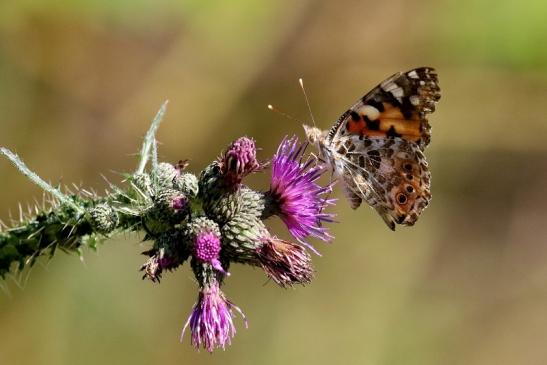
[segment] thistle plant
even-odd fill
[[[295,138],[284,138],[271,161],[271,181],[268,191],[256,191],[242,183],[248,174],[267,169],[268,163],[257,160],[255,141],[243,136],[232,143],[197,176],[187,170],[188,163],[184,161],[174,164],[158,161],[155,135],[166,109],[165,103],[154,118],[142,145],[138,167],[133,173],[126,174],[123,187],[110,184],[108,192],[102,197],[81,188],[75,192],[66,192],[47,183],[29,169],[17,155],[4,148],[0,150],[19,170],[42,188],[49,197],[49,204],[39,207],[10,227],[5,225],[0,233],[0,277],[33,265],[40,256],[52,257],[58,250],[81,255],[84,248],[96,249],[96,244],[122,232],[143,232],[145,241],[151,241],[151,248],[142,253],[148,257],[140,268],[143,278],[159,283],[165,272],[175,270],[188,260],[199,287],[198,299],[184,327],[181,338],[189,328],[192,346],[210,351],[229,345],[235,333],[234,317],[238,312],[248,324],[241,309],[228,299],[220,288],[229,275],[231,263],[239,263],[260,267],[271,280],[283,288],[309,283],[314,276],[309,250],[315,251],[308,239],[313,237],[327,242],[333,238],[322,223],[332,222],[333,214],[325,212],[326,206],[334,204],[334,200],[328,198],[332,185],[322,186],[317,183],[324,170],[313,156],[305,156],[305,146]],[[296,241],[292,242],[278,238],[268,230],[264,222],[273,215],[281,218]]]

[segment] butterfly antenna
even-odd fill
[[[303,79],[301,78],[299,78],[299,83],[302,91],[304,95],[305,99],[310,115],[314,127],[316,127],[315,119],[314,118],[309,101],[307,94],[304,87]]]
[[[297,122],[301,124],[303,124],[301,121],[291,115],[284,112],[270,104],[266,107],[268,107],[268,109],[281,115],[289,119]]]

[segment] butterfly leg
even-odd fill
[[[332,187],[323,201],[323,203],[319,211],[319,213],[320,215],[327,204],[333,191],[332,186],[333,185],[335,181],[334,176],[334,171],[331,170],[328,186]],[[319,221],[319,225],[321,225],[321,221]]]
[[[322,158],[317,155],[313,152],[311,152],[310,155],[313,159],[314,158],[323,164],[324,164],[328,163]],[[331,173],[331,177],[332,179],[332,175]]]

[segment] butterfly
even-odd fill
[[[341,182],[344,193],[353,209],[359,207],[363,200],[376,210],[391,230],[395,230],[396,223],[412,227],[431,200],[430,185],[430,172],[423,152],[430,142],[430,125],[426,117],[435,110],[435,104],[440,100],[440,90],[435,69],[428,67],[421,67],[405,72],[399,72],[388,78],[361,98],[340,117],[328,131],[304,125],[305,133],[309,143],[315,146],[319,152],[319,158],[332,170],[334,178]]]

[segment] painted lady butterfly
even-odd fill
[[[396,224],[413,225],[431,199],[430,186],[430,172],[423,152],[430,141],[430,127],[426,115],[435,111],[435,104],[440,98],[440,90],[435,69],[427,67],[420,67],[404,73],[400,72],[388,78],[359,100],[341,116],[329,131],[322,131],[317,128],[304,125],[305,132],[309,142],[318,148],[320,156],[333,171],[334,177],[342,182],[344,192],[354,210],[364,200],[377,211],[391,229],[395,230]]]

